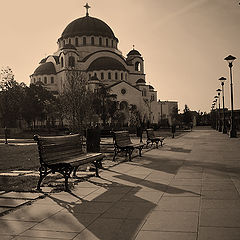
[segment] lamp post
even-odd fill
[[[219,107],[218,110],[218,131],[221,132],[222,130],[221,116],[220,109],[220,95],[221,89],[217,89],[216,92],[217,90],[218,98]]]
[[[214,115],[214,109],[215,105],[216,104],[212,103],[211,112],[211,126],[214,130],[215,126],[215,122]]]
[[[222,130],[223,134],[226,134],[227,133],[226,122],[225,110],[224,95],[224,81],[226,81],[226,78],[224,77],[219,78],[220,82],[221,80],[222,92],[222,98],[223,104],[222,102],[223,108],[223,126]]]
[[[231,125],[229,135],[230,139],[231,138],[237,137],[237,132],[236,132],[234,116],[233,103],[233,88],[232,77],[232,73],[233,61],[237,58],[235,57],[230,55],[223,59],[225,60],[229,63],[228,64],[230,71],[230,81],[231,97]]]
[[[218,96],[214,96],[214,100],[215,98],[214,102],[216,107],[215,111],[216,121],[216,129],[217,131],[219,127],[218,122],[219,124],[218,117],[217,106],[217,102]]]

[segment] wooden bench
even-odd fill
[[[141,152],[144,146],[144,144],[143,143],[135,144],[131,142],[130,136],[128,131],[115,131],[117,132],[113,132],[114,153],[113,161],[115,161],[115,159],[118,153],[121,152],[125,152],[127,157],[127,153],[129,157],[129,161],[131,161],[131,156],[134,149],[138,149],[139,151],[139,156],[141,156]]]
[[[149,143],[152,143],[152,146],[154,142],[156,144],[156,148],[158,148],[159,141],[160,142],[162,147],[162,144],[165,138],[163,137],[156,137],[154,133],[154,130],[152,129],[146,129],[147,135],[147,147]]]
[[[78,133],[73,135],[59,136],[48,137],[44,137],[37,135],[34,136],[34,140],[37,142],[39,155],[40,165],[39,171],[40,173],[40,177],[37,185],[37,189],[41,191],[40,186],[42,181],[48,174],[58,172],[64,176],[65,180],[65,191],[69,191],[68,184],[68,179],[73,171],[76,175],[77,168],[81,165],[89,163],[94,163],[96,170],[96,176],[99,176],[98,172],[98,168],[102,168],[102,164],[101,162],[104,156],[102,153],[84,153],[82,147],[82,138]]]

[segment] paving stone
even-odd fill
[[[167,211],[199,211],[200,203],[200,197],[162,197],[161,199],[154,210]]]
[[[83,230],[80,234],[75,237],[74,240],[87,240],[85,239],[97,240],[102,239],[107,240],[120,239],[116,237],[119,234],[122,224],[124,224],[124,220],[122,219],[110,219],[98,218],[98,219],[88,226],[87,229]]]
[[[160,199],[164,193],[165,192],[159,191],[142,191],[140,190],[136,192],[137,193],[132,192],[125,194],[121,200],[121,201],[132,202],[147,202],[145,201],[152,203],[152,204],[156,204]]]
[[[0,195],[0,198],[9,198],[24,199],[33,200],[41,196],[43,196],[43,194],[42,193],[38,193],[24,192],[10,192]]]
[[[69,203],[73,203],[79,201],[81,201],[81,198],[76,195],[66,192],[61,192],[57,193],[51,193],[49,196],[51,199],[58,203],[65,203],[65,204]]]
[[[18,209],[0,217],[0,219],[15,220],[27,221],[36,222],[42,221],[47,218],[55,214],[61,210],[63,209],[58,206],[51,205],[47,205],[44,207],[41,206],[43,205],[36,204],[32,204]]]
[[[186,173],[177,173],[175,177],[175,179],[202,179],[202,173],[188,173],[184,172]]]
[[[202,180],[200,179],[176,179],[172,181],[170,185],[173,186],[184,186],[182,185],[190,186],[188,185],[193,186],[201,186],[202,184]]]
[[[203,190],[202,193],[202,198],[205,199],[228,199],[235,200],[240,199],[240,197],[238,193],[235,189],[231,190]]]
[[[74,212],[78,213],[95,214],[101,214],[105,212],[113,206],[113,203],[109,202],[101,202],[93,201],[95,202],[88,201],[90,202],[87,201],[79,203],[80,202],[78,202],[70,206],[74,207]]]
[[[213,208],[220,209],[226,209],[230,208],[235,209],[240,209],[240,200],[229,200],[223,199],[225,200],[208,199],[203,199],[201,204],[201,208],[204,209],[212,209],[210,208],[215,209]]]
[[[28,202],[29,202],[28,200],[14,199],[0,198],[0,207],[16,207]]]
[[[0,219],[0,224],[1,234],[4,235],[17,235],[25,231],[30,228],[36,224],[35,222],[28,222],[18,221],[6,220]]]
[[[55,231],[74,232],[78,233],[82,231],[84,229],[100,215],[101,214],[85,214],[77,212],[74,211],[74,207],[69,206],[68,210],[63,210],[41,222],[36,225],[31,229],[36,230],[40,230]]]
[[[199,240],[209,240],[239,240],[240,238],[240,228],[229,228],[211,227],[200,227],[199,234]]]
[[[13,239],[16,240],[56,240],[56,238],[44,238],[46,237],[43,238],[39,237],[41,238],[35,237],[37,238],[30,236],[31,237],[25,236],[19,236]]]
[[[240,229],[240,210],[238,209],[204,209],[201,211],[200,220],[200,226],[213,227],[239,227]]]
[[[142,230],[159,231],[172,231],[179,232],[177,231],[186,232],[197,232],[198,220],[198,212],[180,212],[160,211],[153,211],[153,212],[149,217],[143,226]]]
[[[104,213],[101,217],[104,218],[112,218],[131,219],[142,219],[146,218],[153,209],[154,209],[155,205],[148,202],[118,202],[115,204],[110,208],[106,211]]]
[[[0,176],[19,176],[19,173],[7,172],[3,173],[0,173]]]
[[[169,186],[164,194],[164,197],[175,197],[179,196],[184,197],[198,197],[200,196],[201,186],[192,185],[186,186],[188,185],[177,185],[175,186]]]
[[[205,183],[204,183],[202,187],[204,191],[205,190],[235,190],[235,187],[233,183],[227,183],[223,182],[219,183],[218,182],[212,183],[207,182]]]
[[[0,213],[2,213],[12,209],[13,208],[1,207],[0,208]],[[0,237],[0,239],[1,239],[1,238]]]
[[[137,236],[135,240],[147,240],[145,239],[154,240],[196,240],[197,238],[197,233],[193,233],[175,232],[170,232],[152,231],[140,231]]]
[[[0,239],[3,240],[8,240],[13,239],[14,236],[10,235],[2,235],[0,232]]]
[[[20,237],[26,237],[39,238],[52,239],[50,238],[57,239],[62,239],[66,240],[71,239],[77,235],[77,233],[66,232],[60,231],[49,231],[31,230],[31,229],[24,232],[25,233],[20,234]]]

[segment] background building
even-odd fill
[[[144,59],[140,52],[133,48],[125,57],[118,48],[119,41],[110,27],[106,23],[99,19],[89,16],[88,11],[89,7],[86,3],[86,16],[77,19],[68,24],[57,42],[58,46],[57,52],[41,60],[39,65],[30,77],[32,83],[42,82],[47,89],[57,95],[63,92],[65,87],[67,74],[71,70],[83,72],[88,82],[89,89],[95,91],[102,85],[110,90],[112,94],[116,94],[119,105],[125,111],[127,122],[129,118],[128,109],[134,104],[140,113],[143,121],[153,123],[158,123],[163,118],[170,118],[172,103],[168,102],[161,102],[157,100],[157,93],[151,85],[146,84],[144,68]],[[178,104],[174,101],[174,106]]]

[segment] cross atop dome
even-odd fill
[[[84,6],[86,9],[86,16],[89,16],[89,11],[88,13],[89,8],[91,8],[88,4],[87,2],[85,6]]]

